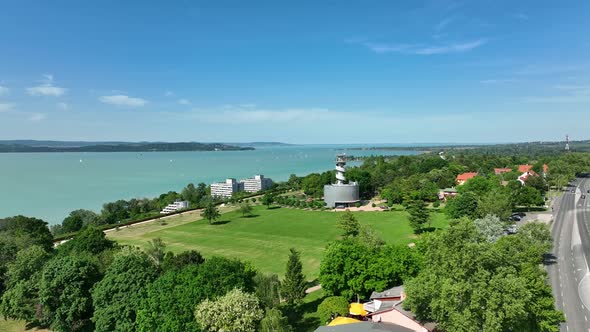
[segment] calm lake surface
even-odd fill
[[[52,224],[59,223],[73,210],[83,208],[99,212],[103,203],[120,199],[129,199],[135,197],[153,197],[171,190],[179,191],[189,183],[208,183],[223,181],[226,177],[241,178],[250,177],[256,174],[262,174],[276,181],[287,180],[290,174],[304,175],[332,169],[335,156],[345,146],[305,146],[265,147],[250,151],[180,152],[108,153],[0,153],[0,218],[20,214],[41,218]],[[376,155],[415,155],[417,151],[354,150],[347,153],[357,156]]]

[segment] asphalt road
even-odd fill
[[[563,311],[566,317],[566,322],[561,325],[560,331],[590,331],[590,270],[588,269],[590,256],[590,197],[582,199],[582,194],[588,196],[587,192],[590,188],[590,178],[579,178],[576,182],[577,186],[575,193],[565,192],[554,207],[554,222],[552,230],[554,241],[554,262],[547,267],[556,301],[557,308]]]

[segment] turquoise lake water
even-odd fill
[[[209,184],[213,182],[222,181],[227,177],[240,178],[250,177],[256,174],[262,174],[277,181],[287,180],[290,174],[304,175],[313,172],[325,171],[334,167],[333,161],[341,146],[289,146],[261,148],[251,151],[114,153],[22,153],[0,154],[0,218],[20,214],[41,218],[52,224],[61,222],[70,211],[81,208],[93,210],[99,212],[103,203],[120,199],[129,199],[135,197],[153,197],[170,190],[179,191],[190,182],[196,183],[203,182]],[[417,154],[413,151],[386,151],[354,150],[347,153],[359,156],[377,154]]]

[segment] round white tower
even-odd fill
[[[337,155],[336,161],[336,165],[335,170],[336,168],[336,174],[337,184],[344,184],[346,181],[345,173],[346,171],[346,155],[344,154],[339,154],[341,155]]]

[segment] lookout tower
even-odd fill
[[[324,199],[326,206],[333,208],[335,207],[339,207],[343,208],[353,206],[360,201],[359,196],[359,187],[357,182],[347,182],[345,175],[346,171],[346,154],[339,154],[336,158],[335,165],[336,174],[336,183],[324,186]]]
[[[569,135],[566,134],[566,138],[565,151],[568,152],[570,151],[569,140]]]

